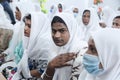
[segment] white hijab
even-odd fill
[[[16,7],[18,7],[21,13],[21,21],[22,21],[24,16],[29,13],[35,11],[35,8],[33,4],[28,1],[29,2],[15,2],[14,4],[16,9]]]
[[[103,71],[99,76],[97,76],[98,79],[96,80],[120,80],[120,38],[119,33],[120,35],[120,31],[119,29],[107,28],[108,29],[104,29],[100,31],[95,32],[92,36],[93,39],[95,43],[95,45],[97,49],[99,58],[104,70]]]
[[[0,28],[13,29],[13,25],[11,23],[9,19],[7,19],[7,16],[6,16],[3,8],[1,4],[0,5]]]
[[[51,29],[46,25],[49,25],[49,21],[45,15],[46,14],[44,14],[40,12],[35,12],[37,13],[31,13],[31,31],[28,44],[24,50],[23,56],[21,60],[18,65],[18,70],[14,77],[13,76],[13,80],[18,78],[19,80],[20,72],[22,71],[24,77],[27,78],[31,77],[30,72],[28,66],[28,58],[36,59],[40,58],[42,60],[46,60],[50,59],[48,57],[49,49],[49,45],[47,41],[48,39],[47,40],[46,36],[51,33],[46,33],[51,31],[48,31]]]
[[[81,19],[81,25],[80,26],[82,29],[84,36],[84,40],[87,41],[88,41],[91,33],[92,32],[97,30],[100,29],[99,23],[99,19],[97,13],[94,9],[95,8],[89,8],[84,10],[89,10],[90,12],[90,20],[88,25],[84,25]],[[84,12],[84,11],[83,10],[83,12]],[[83,14],[82,13],[82,15],[83,15]],[[82,17],[81,18],[82,20]]]
[[[56,5],[51,5],[48,15],[49,19],[51,20],[56,12],[57,10],[57,9]],[[52,9],[52,13],[51,11]]]
[[[67,44],[61,47],[59,47],[55,45],[57,47],[56,50],[55,55],[56,53],[56,55],[65,53],[70,52],[75,52],[76,53],[84,47],[88,46],[87,45],[85,42],[81,41],[80,42],[79,36],[80,38],[79,34],[80,34],[78,25],[75,20],[72,14],[66,13],[59,13],[54,16],[58,16],[63,19],[63,20],[66,24],[68,28],[70,35],[70,36],[69,40]],[[53,80],[70,80],[70,78],[72,74],[71,70],[72,72],[72,67],[64,67],[62,68],[56,68],[55,74]],[[74,64],[73,61],[70,61],[71,64]]]
[[[103,13],[102,20],[106,23],[107,27],[111,27],[113,19],[116,14],[114,10],[111,8],[107,6],[105,6],[105,8],[104,6],[102,11]]]

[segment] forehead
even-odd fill
[[[78,8],[74,8],[74,11],[78,11]]]
[[[93,39],[89,39],[88,43],[89,47],[90,45],[95,46],[94,40]]]
[[[112,21],[115,22],[120,23],[120,18],[116,18]]]
[[[82,14],[84,15],[90,15],[90,13],[91,12],[87,11]]]
[[[67,29],[67,26],[65,24],[58,22],[54,23],[53,22],[52,29],[61,29],[62,28]]]
[[[31,24],[31,20],[29,19],[25,19],[25,23],[27,24]]]

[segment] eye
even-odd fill
[[[59,30],[60,33],[64,33],[66,31],[62,29],[63,30]]]
[[[52,29],[52,33],[55,34],[56,32],[56,30]]]
[[[117,24],[116,22],[116,26],[119,26],[118,22]]]

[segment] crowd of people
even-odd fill
[[[56,5],[51,5],[50,9],[47,13],[43,13],[39,5],[39,1],[35,0],[36,1],[18,0],[14,1],[10,0],[1,0],[0,3],[0,73],[8,80],[120,80],[120,52],[120,35],[119,37],[120,29],[119,31],[120,25],[120,10],[116,11],[112,10],[108,7],[103,8],[102,12],[98,12],[96,7],[85,8],[81,13],[78,7],[74,6],[66,10],[65,4],[60,3]],[[12,6],[10,6],[9,2],[13,2]]]

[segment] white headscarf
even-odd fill
[[[57,10],[57,9],[56,5],[51,5],[48,15],[49,19],[51,20],[56,12]]]
[[[66,13],[59,13],[54,16],[56,16],[60,17],[62,20],[63,18],[63,20],[66,24],[68,28],[69,34],[70,32],[70,37],[68,43],[65,45],[61,47],[54,45],[58,48],[56,48],[56,52],[54,53],[58,54],[61,54],[69,52],[75,52],[76,53],[84,47],[88,46],[87,45],[85,42],[81,41],[80,42],[79,34],[82,34],[79,32],[79,28],[78,25],[75,20],[72,14]],[[53,80],[70,80],[70,78],[72,74],[71,70],[72,72],[72,67],[71,66],[69,67],[57,68],[55,72],[55,74]],[[69,62],[73,64],[73,61]]]
[[[15,59],[14,52],[15,48],[20,42],[23,38],[24,34],[24,28],[23,17],[30,12],[35,11],[34,7],[33,6],[33,5],[28,2],[29,3],[25,2],[16,2],[15,1],[14,6],[18,7],[21,13],[21,20],[16,22],[16,24],[14,26],[14,33],[10,43],[9,48],[3,53],[9,54],[9,57],[6,59],[9,60],[13,59],[14,60]]]
[[[98,12],[95,12],[94,8],[89,8],[84,10],[89,10],[90,12],[90,17],[89,24],[88,25],[84,25],[81,19],[81,23],[80,27],[82,28],[84,36],[84,40],[88,41],[91,33],[92,32],[97,30],[100,29],[98,16],[97,13]],[[84,12],[84,11],[83,10],[83,12]],[[83,17],[83,14],[82,15]],[[82,20],[82,17],[81,18]]]
[[[98,79],[96,80],[120,80],[120,38],[119,33],[120,35],[120,31],[119,29],[107,28],[109,29],[104,29],[100,31],[95,32],[92,36],[93,40],[94,40],[95,44],[98,54],[99,58],[104,70],[103,71],[99,76],[97,76]]]
[[[116,14],[114,10],[111,8],[107,6],[103,7],[103,11],[102,9],[103,14],[102,19],[107,25],[107,27],[111,27],[113,19]]]
[[[47,60],[49,59],[48,55],[49,51],[49,45],[47,41],[48,39],[47,40],[46,36],[51,33],[49,33],[50,31],[49,32],[50,28],[49,25],[50,23],[46,16],[44,16],[46,15],[40,12],[35,12],[37,13],[31,13],[31,31],[28,44],[24,50],[23,56],[21,60],[18,65],[18,69],[17,74],[16,72],[17,77],[15,76],[13,79],[13,80],[17,78],[19,76],[21,71],[22,71],[24,77],[27,78],[31,77],[30,72],[28,66],[28,58],[37,59],[41,58],[39,59],[43,60]]]
[[[75,18],[79,26],[80,26],[81,18],[80,14],[80,10],[79,10],[78,6],[71,6],[71,7],[65,10],[64,12],[67,12],[73,14],[74,17],[74,12],[72,11],[76,8],[78,8],[78,13],[76,17]]]
[[[27,14],[31,12],[35,11],[35,9],[34,5],[30,2],[29,1],[27,2],[23,1],[25,2],[15,2],[14,4],[16,9],[16,7],[18,7],[21,13],[21,20],[23,20],[23,17]]]
[[[7,16],[6,16],[3,8],[1,4],[0,5],[0,28],[13,29],[13,26],[9,20],[8,18],[7,20]]]

